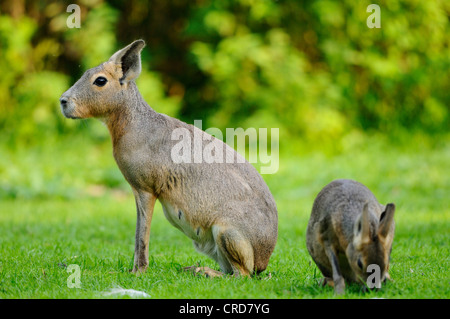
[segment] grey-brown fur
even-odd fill
[[[334,286],[336,293],[344,293],[345,281],[365,283],[369,274],[366,271],[369,264],[377,264],[381,270],[381,281],[388,277],[389,259],[394,236],[395,224],[393,217],[395,210],[395,204],[381,205],[369,189],[362,184],[352,180],[340,179],[332,182],[323,188],[315,199],[307,229],[307,248],[311,256],[325,277],[324,282]],[[358,266],[358,258],[362,267]]]
[[[134,81],[141,71],[140,52],[145,45],[144,41],[138,40],[117,52],[105,63],[87,71],[61,98],[62,113],[69,118],[99,117],[107,126],[112,138],[114,158],[133,191],[136,199],[137,215],[134,271],[145,271],[148,265],[148,249],[150,225],[156,198],[162,203],[164,213],[168,220],[193,240],[196,249],[208,255],[218,262],[223,272],[246,275],[265,270],[276,243],[278,222],[276,204],[266,184],[254,167],[244,160],[240,163],[209,163],[175,164],[171,157],[171,150],[178,141],[170,138],[175,128],[184,128],[193,134],[199,134],[219,147],[231,151],[226,144],[193,126],[155,111],[147,105],[140,94]],[[193,271],[201,271],[213,276],[220,273],[207,268],[193,267]],[[101,87],[93,83],[101,76],[107,79],[107,83]],[[232,148],[233,157],[243,159]]]

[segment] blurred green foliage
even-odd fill
[[[192,123],[194,119],[203,119],[207,123],[202,127],[278,127],[283,140],[337,141],[352,132],[379,132],[391,136],[400,131],[413,131],[428,135],[447,133],[450,122],[450,76],[449,19],[450,5],[449,1],[387,0],[378,1],[381,11],[381,29],[371,29],[366,26],[367,6],[373,1],[331,0],[306,1],[270,0],[172,1],[157,0],[107,1],[78,1],[81,8],[81,28],[67,28],[66,21],[71,13],[66,10],[71,1],[21,1],[5,0],[0,5],[0,134],[11,146],[18,142],[41,143],[49,136],[64,136],[81,129],[91,130],[94,136],[105,136],[94,123],[81,125],[63,118],[60,113],[58,100],[61,94],[75,82],[84,71],[105,61],[116,50],[138,38],[146,39],[147,47],[143,53],[143,71],[138,81],[139,88],[146,101],[156,110]]]

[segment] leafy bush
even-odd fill
[[[38,144],[47,135],[65,136],[75,130],[90,130],[92,136],[106,140],[108,135],[100,132],[96,124],[80,125],[64,119],[59,112],[58,98],[86,70],[106,60],[115,51],[138,37],[147,41],[143,62],[144,66],[138,85],[145,99],[156,110],[191,122],[199,118],[216,127],[278,127],[285,141],[308,140],[319,144],[330,140],[334,143],[355,132],[378,132],[393,136],[400,131],[413,131],[430,135],[448,133],[450,120],[448,88],[450,84],[448,74],[450,63],[448,18],[450,7],[446,1],[424,1],[388,0],[380,1],[381,15],[381,28],[369,29],[366,24],[368,1],[304,1],[236,0],[186,3],[157,0],[81,2],[81,28],[69,29],[66,24],[68,15],[65,4],[58,1],[34,1],[16,2],[9,0],[0,5],[0,123],[3,134],[12,146],[18,141]]]

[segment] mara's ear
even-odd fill
[[[368,244],[370,241],[370,218],[369,214],[368,203],[365,203],[363,209],[362,213],[358,219],[356,221],[354,226],[355,228],[355,237],[356,241],[355,244],[359,245],[364,244]]]
[[[391,225],[392,225],[394,221],[395,205],[392,203],[390,203],[386,205],[385,211],[381,214],[380,219],[380,221],[378,231],[379,236],[384,238],[388,235],[391,229]]]
[[[122,66],[122,76],[119,80],[121,84],[131,81],[137,78],[141,71],[141,62],[140,53],[144,46],[145,46],[145,42],[142,40],[137,40],[124,48],[118,51],[112,55],[109,61]]]

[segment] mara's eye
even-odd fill
[[[107,83],[107,79],[105,77],[101,77],[101,76],[97,78],[96,78],[93,84],[95,84],[97,86],[102,87]]]
[[[358,258],[357,263],[358,267],[362,270],[363,269],[363,265],[362,262],[360,258]]]

